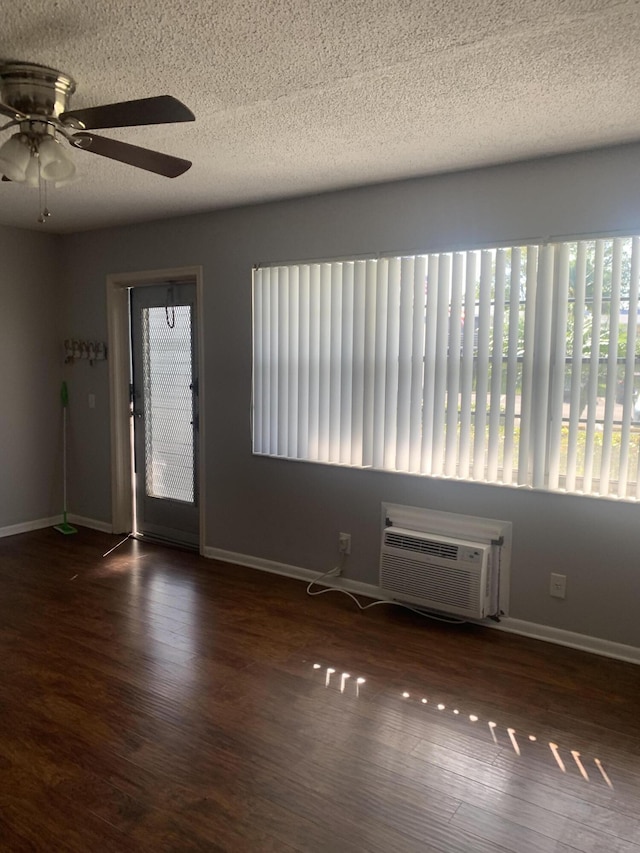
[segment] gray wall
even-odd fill
[[[207,545],[317,570],[327,570],[335,559],[338,530],[352,532],[353,544],[347,575],[355,580],[376,583],[381,501],[390,501],[513,521],[512,617],[640,646],[637,603],[640,598],[640,508],[631,504],[400,475],[257,458],[251,456],[249,425],[251,345],[251,266],[256,262],[318,258],[389,251],[428,250],[598,232],[640,232],[640,145],[619,148],[337,193],[69,237],[65,239],[66,322],[79,336],[105,336],[105,279],[107,274],[198,264],[204,265],[205,302]],[[96,413],[82,405],[73,410],[75,442],[71,502],[74,512],[106,521],[110,519],[108,393],[106,371],[84,367],[69,380],[81,401],[91,389],[99,397]],[[551,570],[568,574],[568,593],[565,602],[549,598],[548,585]]]
[[[63,370],[63,353],[57,322],[61,296],[58,275],[60,238],[42,233],[0,227],[0,528],[49,517],[61,510],[61,429],[60,386]]]

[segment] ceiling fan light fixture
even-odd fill
[[[61,182],[70,180],[75,174],[76,168],[74,163],[58,140],[54,139],[52,136],[48,136],[40,141],[38,148],[40,163],[40,173],[43,179],[47,181]]]
[[[38,157],[32,155],[27,166],[23,183],[27,186],[33,188],[38,188],[40,176],[39,163]]]
[[[0,172],[13,182],[23,182],[25,179],[26,170],[29,164],[31,155],[30,147],[27,140],[20,132],[9,138],[0,148]]]

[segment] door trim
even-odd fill
[[[199,406],[198,459],[199,539],[199,552],[203,554],[205,540],[205,419],[205,383],[203,300],[203,275],[201,266],[187,267],[108,275],[106,280],[107,302],[109,386],[110,396],[111,477],[112,499],[112,525],[114,533],[130,533],[133,528],[133,503],[132,498],[133,482],[129,388],[130,377],[129,372],[130,345],[128,288],[150,286],[167,283],[178,278],[192,280],[196,286],[196,318],[197,352],[199,367]]]

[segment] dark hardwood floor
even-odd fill
[[[81,529],[74,537],[47,530],[0,540],[0,849],[8,851],[345,851],[474,851],[640,852],[640,667],[471,626],[445,626],[395,608],[378,607],[361,614],[347,598],[333,593],[309,599],[301,582],[202,559],[190,553],[128,541],[109,556],[101,557],[119,538]]]

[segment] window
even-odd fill
[[[256,268],[253,289],[253,450],[257,454],[411,473],[633,499],[639,499],[640,389],[640,349],[638,299],[640,238],[632,237],[398,257]]]

